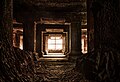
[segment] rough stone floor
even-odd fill
[[[47,61],[43,60],[45,61],[39,61],[37,65],[36,66],[36,71],[37,77],[36,82],[64,82],[60,80],[62,80],[62,75],[66,72],[72,70],[75,66],[75,62],[63,61],[49,61],[45,60]]]

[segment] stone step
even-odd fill
[[[37,60],[41,62],[42,61],[68,61],[68,58],[64,57],[59,57],[61,58],[56,57],[58,58],[54,57],[49,58],[45,57],[42,57]]]

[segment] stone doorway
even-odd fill
[[[49,57],[47,56],[52,57],[64,57],[65,56],[64,51],[65,53],[65,36],[62,34],[58,34],[54,33],[56,34],[49,34],[45,36],[45,54],[42,56],[47,57],[45,56]]]
[[[64,52],[65,54],[65,44],[66,40],[65,42],[66,38],[64,33],[54,33],[56,32],[52,33],[53,34],[49,33],[45,34],[43,40],[44,38],[43,42],[44,40],[43,44],[45,44],[45,48],[44,49],[45,53],[44,53],[43,57],[64,57],[65,56]]]
[[[45,28],[45,30],[41,32],[41,37],[42,35],[41,40],[41,45],[42,43],[41,48],[43,58],[44,57],[65,57],[68,55],[66,55],[68,52],[69,46],[68,48],[69,43],[68,38],[69,40],[68,36],[69,38],[69,34],[67,30],[69,29],[67,28],[62,28],[66,26],[64,25],[60,26],[62,25],[56,25],[60,27],[58,28],[54,27],[56,28],[51,27],[49,28]]]

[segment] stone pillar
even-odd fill
[[[93,14],[91,9],[92,5],[92,0],[87,0],[87,34],[88,38],[87,36],[88,40],[88,53],[94,50],[94,21]]]
[[[100,34],[101,32],[101,28],[98,26],[97,21],[98,23],[97,16],[98,12],[101,10],[102,6],[97,2],[92,2],[92,7],[91,7],[93,15],[94,21],[94,51],[96,55],[97,53],[100,49],[101,45],[101,38]]]
[[[43,25],[38,23],[36,26],[36,52],[39,53],[39,57],[42,57],[42,51],[41,53],[42,49],[41,47],[42,45],[42,31],[44,31],[44,27],[46,26]]]
[[[0,41],[2,41],[2,39],[7,38],[6,40],[9,45],[12,45],[12,30],[13,24],[12,23],[13,15],[12,11],[13,13],[13,0],[1,0],[0,7]]]
[[[76,18],[72,18],[71,27],[71,52],[70,56],[80,56],[81,54],[81,24],[80,17],[76,16],[73,16]]]
[[[30,51],[34,52],[34,21],[32,19],[28,18],[27,20],[24,20],[23,25],[23,50]]]

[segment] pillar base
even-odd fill
[[[71,56],[81,56],[83,54],[79,51],[73,51],[68,55]]]
[[[77,58],[79,58],[82,54],[82,53],[77,51],[73,51],[69,54],[68,59],[68,60],[72,62],[76,62]]]

